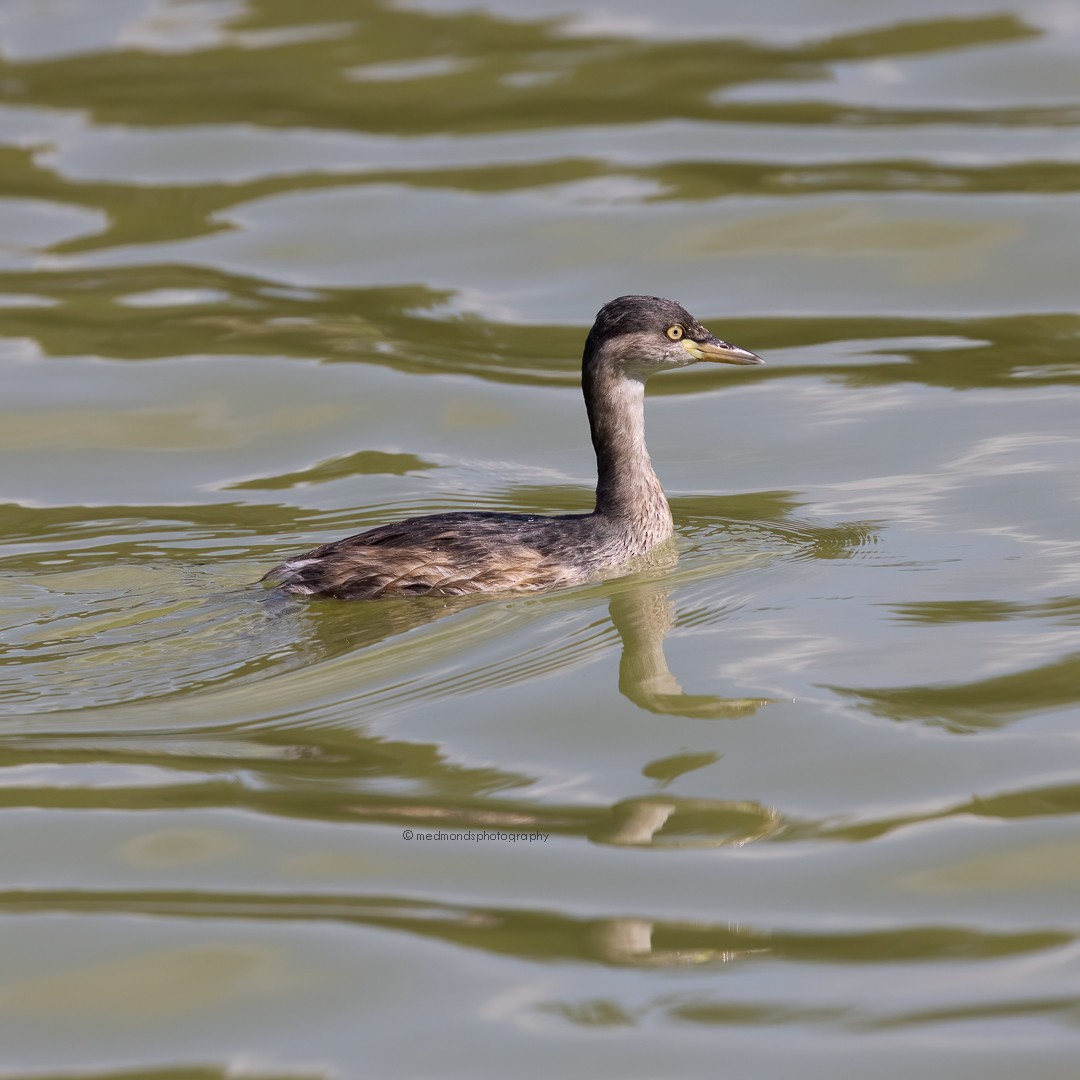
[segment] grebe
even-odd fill
[[[651,462],[644,438],[644,392],[646,379],[656,372],[704,361],[743,365],[764,363],[757,355],[716,338],[677,302],[650,296],[622,296],[602,306],[588,335],[583,352],[582,385],[598,469],[595,510],[588,514],[554,516],[481,512],[452,512],[420,517],[382,526],[313,549],[278,565],[263,578],[290,593],[347,599],[410,595],[449,596],[517,590],[533,591],[582,582],[651,550],[673,536],[673,522],[668,503]]]

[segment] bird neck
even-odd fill
[[[627,531],[632,546],[641,553],[672,536],[673,527],[670,509],[646,447],[644,425],[644,381],[604,367],[587,369],[583,375],[583,385],[597,465],[596,515],[611,520]]]

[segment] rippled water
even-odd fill
[[[554,0],[7,0],[0,8],[0,692],[3,702],[0,770],[0,1072],[21,1077],[635,1076],[1072,1077],[1080,1046],[1080,425],[1080,15],[1062,0],[759,3]],[[532,597],[350,604],[285,600],[251,586],[277,559],[407,513],[466,508],[564,512],[589,508],[594,473],[576,375],[584,333],[601,303],[626,291],[674,296],[725,338],[765,355],[767,368],[678,372],[650,385],[649,440],[678,522],[677,556],[612,581]]]

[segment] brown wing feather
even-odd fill
[[[386,595],[419,595],[454,596],[512,590],[533,591],[587,579],[600,566],[625,558],[625,549],[610,542],[609,527],[593,515],[554,517],[468,512],[425,516],[388,524],[316,548],[280,564],[265,577],[291,592],[347,599],[363,599]]]
[[[267,576],[278,579],[288,591],[346,599],[373,598],[382,595],[428,595],[457,596],[471,593],[510,590],[537,590],[557,584],[565,579],[565,568],[531,548],[516,546],[495,550],[441,551],[436,548],[353,545],[339,547],[329,559],[320,548],[285,563]]]

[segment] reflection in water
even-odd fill
[[[667,967],[729,961],[756,952],[767,953],[767,948],[737,950],[693,947],[665,948],[654,945],[655,923],[648,919],[624,917],[600,921],[592,929],[591,940],[598,957],[608,964],[651,967]],[[692,938],[696,928],[707,934],[713,927],[701,924],[681,924],[680,929],[687,932],[687,937]]]
[[[876,688],[830,687],[839,696],[855,699],[873,714],[899,721],[916,721],[944,727],[955,732],[970,732],[1003,726],[1039,712],[1065,709],[1080,704],[1080,653],[1072,653],[1049,662],[1004,675],[946,684]]]
[[[352,815],[387,824],[419,824],[423,828],[446,832],[473,829],[539,831],[549,836],[578,836],[597,843],[619,846],[667,848],[693,848],[743,845],[778,833],[785,823],[775,809],[746,801],[648,796],[623,800],[609,807],[541,804],[505,798],[476,807],[457,801],[457,805],[412,803],[377,796],[354,799],[347,811]]]
[[[256,276],[209,267],[168,266],[98,267],[93,272],[46,269],[0,271],[0,288],[9,298],[30,300],[4,310],[5,336],[30,342],[36,356],[79,358],[96,354],[119,360],[160,360],[166,331],[170,356],[255,356],[385,367],[404,373],[430,375],[469,374],[489,382],[543,387],[579,385],[579,326],[506,322],[477,317],[457,318],[449,335],[444,316],[459,315],[453,293],[419,285],[330,287],[308,292],[272,289]],[[807,362],[755,372],[754,380],[783,381],[813,376],[841,380],[855,386],[894,386],[899,382],[954,388],[1016,388],[1018,378],[1035,384],[1078,385],[1075,345],[1080,315],[1067,313],[952,316],[883,314],[746,317],[725,320],[725,331],[734,339],[759,341],[761,351],[807,350]],[[150,286],[181,291],[210,288],[228,299],[163,308],[125,304],[125,298]],[[715,388],[715,377],[692,370],[650,388],[650,397],[687,395]],[[275,486],[285,487],[298,478],[286,473]],[[106,323],[98,316],[103,305],[112,312]]]
[[[313,602],[250,586],[207,593],[221,578],[211,569],[183,568],[169,583],[161,566],[122,567],[117,581],[102,569],[38,572],[9,610],[8,639],[14,646],[1,670],[13,703],[38,706],[10,719],[2,765],[93,765],[111,770],[116,782],[99,789],[19,791],[13,805],[149,808],[228,803],[269,815],[446,829],[483,828],[536,831],[612,846],[691,848],[740,845],[780,834],[786,823],[774,808],[749,800],[692,798],[660,791],[680,776],[716,762],[716,753],[679,753],[648,762],[641,771],[659,790],[605,804],[552,803],[506,793],[534,786],[537,777],[496,765],[461,764],[437,745],[371,733],[365,719],[458,692],[526,683],[606,652],[616,634],[622,647],[617,688],[628,701],[653,715],[707,719],[750,717],[767,699],[688,693],[668,665],[664,642],[676,624],[676,590],[692,586],[695,628],[726,620],[713,583],[762,560],[845,557],[860,552],[874,532],[859,523],[817,528],[789,517],[791,498],[768,492],[758,498],[675,500],[676,513],[702,546],[678,564],[674,548],[664,548],[634,575],[532,598],[394,598],[366,603]],[[488,661],[479,645],[529,626],[544,630],[541,644]],[[581,627],[567,635],[562,621],[568,611],[584,613]],[[606,600],[610,624],[593,620],[596,600]],[[155,705],[169,701],[168,719],[158,724]],[[97,735],[81,735],[94,713]],[[743,554],[730,554],[732,529]]]
[[[742,845],[771,836],[779,831],[784,824],[778,810],[757,803],[731,800],[645,797],[616,803],[611,809],[610,821],[590,835],[594,841],[618,845],[682,848]]]
[[[761,699],[737,698],[730,699],[712,695],[686,693],[676,676],[671,672],[664,649],[665,638],[675,626],[676,616],[671,589],[653,575],[676,564],[675,552],[669,548],[650,557],[648,570],[639,576],[620,579],[605,587],[610,593],[608,612],[622,645],[618,687],[620,692],[637,706],[653,713],[704,719],[732,718],[751,715],[767,702]],[[299,633],[306,633],[313,650],[308,655],[309,661],[329,657],[341,648],[341,620],[355,622],[349,638],[349,649],[369,648],[382,641],[482,605],[489,598],[468,596],[449,598],[391,598],[364,605],[363,611],[337,611],[332,622],[320,617]],[[281,606],[282,613],[296,613],[293,601],[275,598],[269,602]]]
[[[535,607],[483,597],[394,599],[353,604],[314,603],[255,587],[168,603],[153,595],[125,609],[116,603],[90,623],[90,640],[80,641],[75,617],[24,622],[12,681],[41,678],[44,665],[53,684],[52,703],[63,705],[66,693],[99,696],[100,732],[92,741],[60,734],[67,725],[80,730],[89,711],[37,713],[36,732],[6,739],[2,765],[93,763],[117,769],[118,787],[35,794],[35,805],[107,805],[138,808],[176,804],[177,790],[167,771],[156,777],[139,766],[159,760],[170,769],[203,773],[202,781],[181,785],[198,804],[227,797],[214,772],[224,780],[240,768],[260,781],[228,792],[227,800],[272,814],[439,828],[498,828],[578,837],[609,845],[692,847],[743,844],[774,834],[783,824],[777,811],[753,802],[661,795],[626,798],[610,806],[550,805],[491,793],[529,786],[534,779],[495,767],[467,768],[445,759],[438,748],[371,735],[364,726],[309,723],[251,727],[243,721],[205,724],[205,708],[190,691],[200,689],[217,715],[235,708],[262,713],[267,671],[296,673],[308,698],[310,681],[335,672],[349,680],[348,701],[394,701],[417,691],[387,675],[388,650],[404,648],[412,663],[434,649],[460,652],[469,642],[460,629],[441,634],[440,623],[471,618],[482,630],[489,614],[496,632],[506,617],[536,620]],[[647,573],[595,587],[609,591],[609,615],[622,644],[618,688],[631,702],[653,713],[711,719],[752,715],[765,700],[687,694],[669,668],[663,646],[675,618],[671,591],[655,566]],[[203,721],[180,737],[168,729],[156,737],[144,711],[149,703],[179,699]],[[689,756],[655,762],[645,772],[664,782],[714,759]],[[530,655],[532,671],[558,670],[560,650],[546,666]],[[317,789],[293,790],[305,774],[321,779]],[[406,791],[387,796],[384,781],[391,778]],[[605,635],[590,628],[592,647],[604,647]],[[107,662],[126,651],[130,656],[116,668]],[[514,678],[513,657],[500,677]],[[133,769],[140,778],[134,785],[122,776]],[[288,697],[274,692],[279,708],[288,706]],[[35,652],[34,633],[46,647]],[[52,732],[39,726],[48,715]]]
[[[799,45],[781,48],[744,35],[737,39],[700,34],[701,12],[689,22],[682,39],[610,33],[595,25],[589,33],[573,32],[573,19],[511,17],[470,4],[464,12],[378,2],[320,4],[313,9],[263,1],[237,9],[221,6],[225,17],[204,39],[214,51],[155,48],[154,37],[132,27],[126,40],[153,49],[154,96],[123,92],[150,79],[143,49],[93,50],[0,63],[0,75],[18,80],[21,96],[54,109],[87,109],[92,118],[141,129],[150,125],[255,125],[259,133],[323,130],[404,136],[553,129],[568,134],[575,128],[651,122],[676,117],[715,121],[756,119],[794,123],[881,123],[889,119],[920,125],[958,120],[989,125],[1003,110],[931,107],[887,108],[879,102],[823,102],[815,85],[812,100],[740,101],[731,94],[738,86],[753,91],[766,79],[787,85],[827,76],[839,64],[955,52],[993,43],[1021,42],[1037,32],[1012,12],[960,16],[952,10],[935,19],[897,21],[892,9],[847,32],[813,22],[799,33]],[[339,148],[310,138],[307,156],[295,147],[292,162],[259,160],[259,175],[300,171],[294,162]],[[200,155],[189,147],[171,176],[200,180]],[[369,149],[368,157],[401,167],[411,157],[406,149],[378,156]],[[1071,115],[1065,106],[1045,105],[1037,114],[1045,123]],[[233,80],[205,77],[215,53]],[[95,175],[105,166],[76,160],[68,168]],[[222,169],[244,174],[231,160]]]
[[[727,699],[711,695],[686,693],[675,675],[670,671],[664,651],[664,639],[675,623],[675,608],[669,592],[650,580],[633,589],[620,590],[610,601],[609,613],[622,641],[622,654],[619,672],[619,690],[627,698],[643,709],[656,713],[706,719],[726,718],[750,715],[767,702],[756,699]]]
[[[474,596],[446,598],[389,598],[357,604],[302,601],[257,586],[206,592],[222,578],[201,567],[169,568],[145,565],[54,571],[42,565],[32,579],[13,579],[2,587],[7,604],[1,623],[8,650],[0,670],[0,683],[11,702],[29,706],[28,712],[135,705],[284,673],[367,650],[473,610],[483,620],[529,620],[530,611],[514,594],[496,597]],[[751,715],[764,701],[686,693],[668,665],[663,642],[676,623],[672,589],[655,576],[676,565],[675,551],[669,547],[639,563],[640,574],[587,588],[609,592],[609,616],[623,646],[618,688],[625,697],[649,712],[707,719]],[[485,681],[509,682],[539,671],[532,656],[527,667],[510,665],[501,672],[484,672]],[[444,639],[407,639],[413,660],[423,659],[432,646],[446,648]],[[553,652],[542,666],[553,671],[569,658]],[[602,647],[605,634],[594,630],[584,648]],[[557,604],[579,592],[545,594]],[[804,546],[807,539],[794,534],[788,541]],[[372,681],[379,678],[378,665],[370,665]]]
[[[249,923],[288,921],[378,927],[507,957],[617,966],[667,967],[727,962],[757,957],[808,964],[924,962],[952,963],[1007,956],[1025,956],[1072,943],[1074,935],[1065,931],[990,930],[918,925],[905,929],[823,930],[770,930],[721,917],[713,920],[653,919],[635,914],[594,919],[552,910],[417,901],[416,897],[369,893],[335,894],[292,892],[261,893],[166,890],[143,892],[97,890],[83,893],[40,889],[0,896],[0,913],[27,909],[70,914],[123,913],[154,917],[234,919]]]

